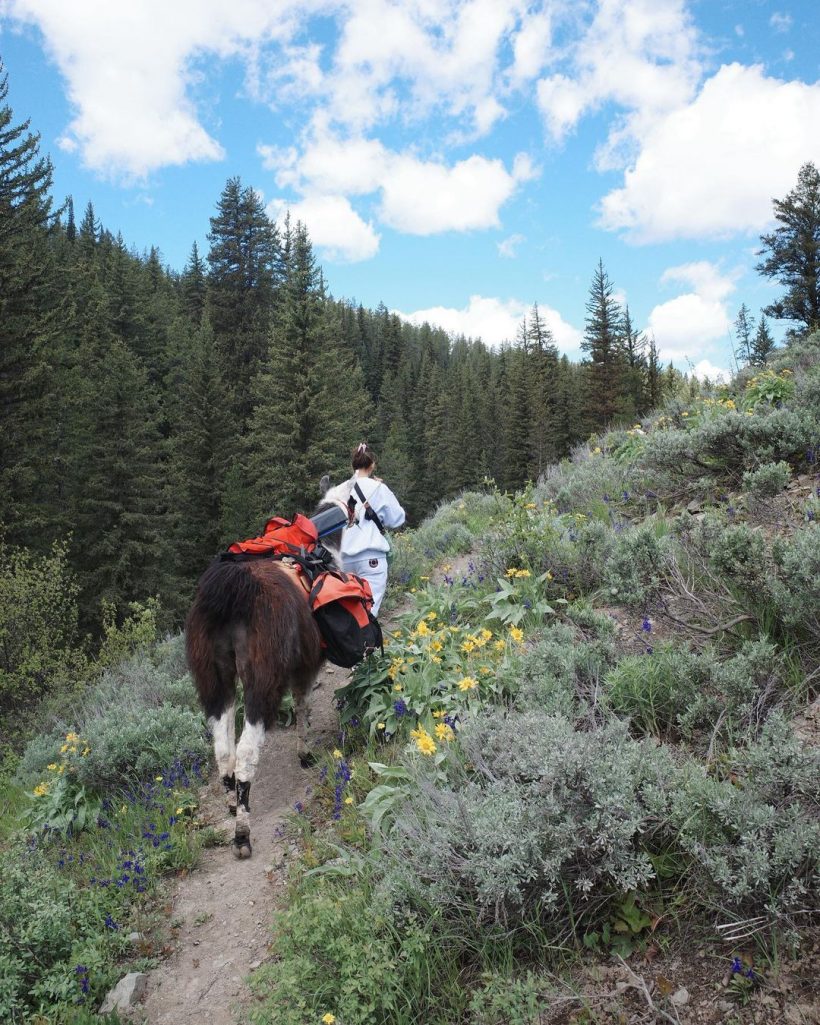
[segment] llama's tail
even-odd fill
[[[250,571],[247,563],[214,559],[200,580],[188,620],[196,618],[209,630],[229,627],[238,622],[248,622],[260,595],[261,587],[259,581]]]
[[[185,630],[187,661],[202,705],[207,717],[219,718],[234,699],[236,672],[236,666],[230,640],[235,625],[250,622],[260,593],[260,584],[245,564],[215,559],[200,580],[194,600],[186,621]]]

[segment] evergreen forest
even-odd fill
[[[375,310],[330,294],[303,223],[272,223],[255,188],[232,176],[203,219],[208,241],[207,253],[194,244],[181,271],[166,266],[157,247],[141,254],[99,221],[90,201],[82,212],[52,194],[52,167],[33,128],[10,107],[7,75],[0,82],[0,519],[3,544],[45,556],[56,543],[78,584],[82,627],[98,634],[105,609],[119,616],[130,602],[158,599],[168,626],[181,622],[196,580],[211,557],[233,540],[257,534],[267,516],[311,512],[323,473],[338,481],[348,475],[350,450],[365,437],[379,455],[379,466],[415,524],[440,501],[488,477],[510,490],[536,478],[593,430],[642,415],[682,380],[672,368],[661,369],[653,343],[634,330],[628,309],[620,308],[602,262],[594,270],[586,312],[585,359],[580,365],[562,357],[536,304],[520,326],[517,337],[495,351],[476,339],[453,337],[432,325],[412,326],[381,303]]]

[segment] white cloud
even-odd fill
[[[319,126],[301,150],[262,146],[258,148],[265,167],[273,171],[279,188],[292,188],[303,196],[339,195],[354,196],[380,192],[379,217],[384,224],[408,234],[425,235],[448,231],[463,231],[497,226],[500,222],[500,209],[522,184],[538,174],[529,157],[522,153],[517,154],[509,171],[500,160],[474,155],[450,165],[438,160],[422,160],[411,153],[399,153],[386,148],[380,141],[359,136],[345,139]]]
[[[689,286],[692,290],[655,306],[649,316],[646,331],[655,337],[661,359],[673,362],[680,368],[701,358],[717,342],[725,342],[730,335],[732,322],[727,306],[727,301],[735,287],[733,274],[724,274],[716,266],[705,261],[700,261],[668,268],[661,277],[661,283],[680,282]]]
[[[518,233],[514,233],[497,244],[497,250],[500,256],[504,258],[515,258],[518,246],[526,240],[524,236]]]
[[[441,328],[453,335],[463,335],[474,339],[481,338],[488,346],[497,346],[505,342],[514,342],[523,318],[528,315],[531,308],[515,299],[503,300],[498,298],[472,295],[467,306],[461,309],[439,306],[407,313],[396,311],[400,317],[414,324],[428,323]],[[544,304],[539,304],[539,311],[552,333],[561,352],[579,352],[583,333],[566,322],[558,311]]]
[[[225,58],[245,51],[251,41],[282,39],[289,33],[294,8],[307,6],[306,0],[284,0],[275,7],[264,0],[238,0],[228,5],[219,0],[143,0],[122,5],[104,0],[74,0],[56,5],[49,0],[9,0],[4,10],[19,22],[38,25],[43,34],[45,46],[67,81],[69,99],[76,112],[61,139],[63,149],[80,148],[85,165],[97,171],[141,178],[160,167],[194,161],[221,159],[225,155],[222,146],[203,126],[188,91],[194,80],[190,61],[205,53]]]
[[[793,23],[793,19],[788,13],[774,12],[769,19],[769,24],[776,32],[783,33],[788,32],[791,28]]]
[[[371,258],[378,252],[380,237],[369,222],[365,222],[353,209],[349,201],[343,196],[313,196],[292,204],[280,199],[272,200],[267,207],[269,215],[280,221],[289,209],[292,219],[303,222],[307,227],[313,244],[322,250],[329,259],[344,262],[356,262]]]
[[[514,194],[518,179],[508,172],[501,161],[474,155],[451,166],[433,162],[423,162],[402,154],[390,160],[390,172],[381,183],[382,197],[380,212],[381,219],[393,228],[410,234],[427,235],[449,230],[465,230],[499,226],[499,208]]]
[[[701,380],[708,379],[713,383],[729,383],[731,379],[732,375],[730,370],[716,366],[707,359],[699,361],[693,368],[692,372],[694,376]]]
[[[625,230],[631,241],[654,242],[677,238],[717,237],[740,231],[757,232],[772,219],[772,197],[782,195],[794,186],[800,166],[808,160],[820,160],[820,85],[769,78],[760,66],[725,65],[707,81],[694,101],[657,119],[642,140],[640,154],[625,175],[623,187],[606,194],[601,205],[601,225],[611,230]]]
[[[638,135],[647,113],[674,108],[691,96],[700,74],[696,35],[685,0],[599,0],[593,20],[581,37],[570,49],[567,73],[558,71],[538,82],[538,103],[549,132],[559,141],[573,128],[583,114],[610,101],[637,113],[628,123],[619,125],[600,156],[604,162],[610,159],[609,153],[623,145],[624,137]]]

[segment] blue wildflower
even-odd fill
[[[393,706],[396,716],[400,718],[407,714],[408,709],[406,704],[403,699],[397,699],[393,704]]]
[[[740,958],[736,956],[733,959],[731,967],[731,972],[734,974],[739,973],[743,971],[743,967],[742,962]]]
[[[646,633],[650,633],[652,630],[652,625],[648,617],[645,615],[642,621],[641,630]]]
[[[110,913],[106,915],[104,925],[109,929],[113,931],[118,931],[120,927],[118,923],[114,919]]]

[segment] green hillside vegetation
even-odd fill
[[[396,536],[397,620],[383,658],[371,658],[338,693],[343,742],[323,766],[317,797],[291,824],[303,852],[274,933],[277,957],[255,973],[259,1022],[295,1025],[332,1013],[340,1023],[531,1022],[570,986],[578,964],[670,947],[693,935],[727,968],[740,955],[745,967],[726,992],[739,1006],[764,992],[781,959],[800,946],[816,906],[820,839],[817,747],[804,744],[794,722],[816,694],[820,643],[820,479],[815,458],[820,425],[820,333],[793,342],[764,369],[741,373],[731,387],[669,405],[635,425],[596,436],[517,495],[487,484],[442,505],[416,529]],[[153,923],[164,874],[195,863],[198,849],[217,838],[197,827],[195,796],[210,755],[178,638],[152,643],[156,622],[144,611],[107,633],[108,665],[74,702],[71,717],[53,719],[28,746],[5,793],[0,925],[6,938],[0,1011],[21,1022],[47,1009],[55,1021],[78,1021],[122,972],[126,931]],[[754,920],[752,941],[721,944],[713,925]],[[136,964],[151,964],[149,947]]]

